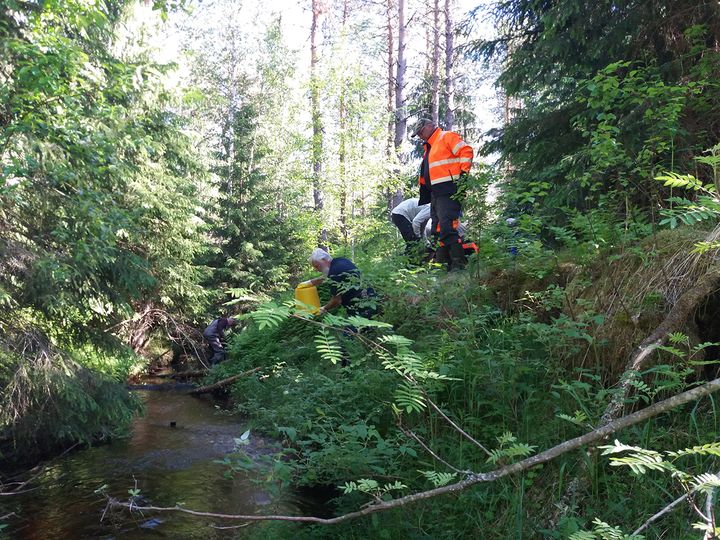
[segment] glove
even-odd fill
[[[322,316],[326,314],[327,313],[327,309],[326,311],[325,307],[321,307],[319,311],[319,315]]]

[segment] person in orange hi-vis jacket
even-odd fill
[[[439,245],[434,259],[441,264],[448,264],[450,270],[464,269],[466,258],[458,230],[462,209],[461,203],[453,197],[457,193],[459,181],[470,171],[474,154],[473,149],[455,132],[442,130],[431,119],[423,118],[415,124],[412,135],[424,140],[424,153],[419,174],[420,193],[419,204],[431,203],[432,231],[439,239]]]

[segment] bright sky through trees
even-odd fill
[[[137,26],[155,21],[154,29],[146,34],[146,42],[155,52],[157,61],[178,64],[178,70],[169,76],[168,86],[182,85],[188,71],[181,49],[188,38],[187,34],[188,28],[201,29],[210,34],[218,32],[219,23],[231,15],[216,0],[190,2],[188,11],[171,12],[167,23],[160,22],[157,14],[148,4],[138,4],[134,16],[127,24],[128,32],[133,38],[137,38]],[[279,17],[285,41],[290,50],[296,51],[298,85],[303,85],[308,72],[310,51],[309,42],[311,15],[309,6],[295,0],[281,0],[273,3],[269,11],[266,5],[237,1],[237,11],[231,16],[238,17],[240,30],[252,42],[259,43],[269,23]],[[484,72],[474,63],[471,73],[464,72],[470,83],[473,111],[478,121],[478,127],[484,131],[499,124],[497,92],[494,87],[494,78],[489,70]],[[409,4],[409,30],[407,50],[410,85],[424,66],[426,50],[425,36],[419,22],[426,4]],[[485,14],[491,4],[490,0],[459,0],[456,22],[464,21],[472,10],[477,11],[470,35],[456,38],[456,48],[472,39],[491,37],[495,32],[485,19]],[[384,23],[380,12],[374,14],[369,8],[360,16],[377,25],[379,35]],[[323,39],[332,42],[334,30],[327,23],[323,28]],[[362,50],[365,44],[356,43],[357,49]],[[385,57],[377,57],[376,62],[385,62]]]

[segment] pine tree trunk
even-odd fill
[[[445,4],[444,8],[445,14],[445,104],[446,109],[445,112],[444,128],[447,130],[452,130],[454,126],[454,76],[453,71],[454,49],[454,34],[451,0],[445,0]]]
[[[440,17],[439,0],[434,0],[433,7],[433,26],[432,30],[433,42],[433,52],[431,60],[432,64],[431,68],[432,78],[432,94],[431,98],[432,108],[432,119],[436,125],[439,124],[439,95],[440,79],[439,75],[440,67],[440,44],[439,33]]]
[[[397,62],[394,93],[395,95],[395,131],[394,144],[396,153],[401,146],[406,133],[407,117],[405,110],[405,96],[404,92],[405,82],[405,76],[407,67],[405,55],[406,41],[405,0],[398,0],[398,15]]]
[[[393,161],[395,150],[394,140],[396,127],[396,112],[394,107],[396,83],[394,75],[395,69],[394,44],[393,13],[393,4],[392,0],[387,0],[386,7],[386,23],[387,69],[387,98],[386,105],[388,118],[387,121],[387,148],[386,152],[389,160]]]

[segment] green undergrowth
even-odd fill
[[[402,261],[388,256],[370,274],[383,299],[383,319],[393,330],[369,329],[364,339],[342,337],[341,325],[333,331],[350,365],[335,364],[317,346],[318,322],[288,318],[277,309],[275,324],[251,322],[231,340],[229,360],[214,369],[213,380],[261,366],[261,372],[237,381],[231,390],[236,409],[248,415],[253,431],[281,440],[284,450],[267,463],[257,464],[240,454],[227,462],[230,469],[261,468],[272,487],[327,486],[334,494],[329,506],[335,514],[356,510],[374,497],[390,499],[461,480],[465,475],[452,469],[488,472],[593,430],[617,388],[617,338],[634,340],[666,311],[666,304],[647,300],[663,292],[649,289],[646,298],[633,305],[644,323],[633,336],[606,330],[616,322],[604,295],[627,296],[626,290],[608,285],[646,279],[656,266],[673,258],[684,232],[625,239],[623,245],[608,245],[574,264],[536,246],[528,253],[506,254],[499,248],[472,258],[468,271],[458,274],[403,266]],[[563,538],[593,527],[593,519],[635,527],[682,493],[681,486],[667,474],[637,475],[615,467],[598,451],[567,453],[549,463],[507,478],[333,527],[263,524],[255,528],[255,537],[302,538]],[[719,430],[714,400],[707,399],[615,434],[624,444],[659,450],[674,450],[712,442]],[[673,346],[661,351],[639,378],[627,403],[628,412],[675,394],[702,380],[696,343],[679,333]],[[377,348],[404,338],[411,354],[433,377],[410,385]],[[693,515],[686,508],[668,516],[646,533],[683,539]],[[569,483],[578,476],[584,480],[578,497],[558,519],[554,518],[555,505],[563,496]],[[701,472],[717,468],[712,455],[692,457],[692,469]],[[451,426],[427,400],[486,448],[487,452]],[[408,432],[420,438],[436,455],[428,453]],[[576,245],[578,252],[596,248]]]

